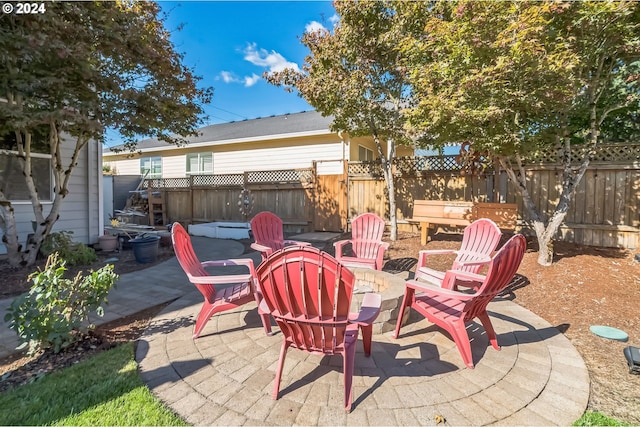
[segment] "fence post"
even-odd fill
[[[190,211],[190,223],[193,223],[195,215],[194,214],[194,193],[193,189],[194,183],[194,175],[190,175],[189,178],[189,191]]]
[[[345,206],[344,215],[345,216],[341,215],[341,223],[343,232],[349,232],[349,225],[348,220],[350,209],[350,189],[349,166],[349,160],[344,158],[343,163],[343,178],[346,188],[345,187],[346,201]]]

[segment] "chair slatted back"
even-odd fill
[[[193,283],[193,278],[209,276],[209,274],[202,266],[193,249],[190,236],[180,223],[176,222],[172,225],[171,232],[172,242],[175,254],[181,267],[187,275],[189,279]],[[211,286],[204,286],[194,283],[203,294],[205,298],[210,301],[215,297],[215,289]]]
[[[354,253],[358,258],[373,259],[377,258],[378,252],[385,228],[385,221],[373,213],[363,213],[352,220],[352,249]]]
[[[290,246],[282,250],[275,252],[257,268],[257,273],[263,296],[273,316],[285,337],[295,347],[309,352],[329,355],[343,353],[345,336],[355,278],[353,274],[328,254],[310,246]]]
[[[482,265],[465,265],[463,261],[474,261],[482,257],[490,255],[498,245],[501,237],[501,231],[493,221],[484,217],[475,221],[470,225],[465,228],[462,243],[452,267],[454,269],[468,272],[477,273],[482,267]]]
[[[283,224],[281,219],[276,215],[266,210],[255,215],[251,222],[251,227],[255,242],[261,245],[267,246],[275,250],[282,249],[284,246]]]

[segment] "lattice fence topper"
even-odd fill
[[[249,189],[243,187],[243,188],[239,195],[239,200],[237,203],[239,207],[239,211],[241,215],[243,215],[245,222],[252,212],[255,202],[254,197]]]
[[[237,186],[242,186],[244,183],[244,174],[219,174],[217,175],[194,175],[191,177],[193,186],[210,187]]]
[[[619,162],[640,161],[640,144],[602,144],[596,146],[595,152],[591,154],[590,161],[595,162]],[[562,147],[548,147],[525,159],[527,163],[556,163],[561,159],[562,153]],[[586,146],[573,144],[571,148],[573,161],[579,161],[583,159],[588,149]]]
[[[150,179],[145,179],[141,187],[141,188],[145,189],[152,188],[189,188],[190,184],[189,182],[189,178],[154,178]]]
[[[395,163],[398,173],[403,175],[419,173],[423,171],[434,171],[451,170],[455,171],[463,168],[456,160],[456,155],[447,155],[445,156],[422,156],[414,157],[410,156],[397,158]]]
[[[459,171],[470,174],[475,173],[482,173],[482,164],[486,161],[482,154],[475,154],[466,148],[466,152],[457,155],[429,156],[417,156],[399,157],[394,160],[397,175],[415,175],[427,171]],[[591,162],[599,162],[608,163],[613,162],[624,163],[640,161],[640,144],[603,144],[596,147],[596,151],[591,156]],[[367,176],[380,179],[383,175],[381,162],[377,160],[365,162],[350,162],[348,166],[348,175],[353,176]],[[552,147],[540,151],[524,160],[524,164],[551,164],[560,162],[562,152],[560,147]],[[582,159],[587,149],[587,147],[572,145],[572,156],[575,162]],[[489,161],[483,170],[491,169],[492,165]]]
[[[378,178],[383,176],[382,166],[380,161],[363,161],[361,162],[350,162],[348,165],[348,171],[349,175],[360,175],[377,177]]]
[[[289,170],[259,171],[247,172],[247,182],[252,184],[267,183],[298,183],[307,184],[313,182],[313,169],[293,169]]]

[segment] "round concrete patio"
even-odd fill
[[[191,338],[195,317],[200,307],[202,297],[195,289],[170,305],[156,317],[139,343],[136,356],[143,379],[158,397],[189,423],[197,425],[436,425],[442,416],[449,425],[569,425],[581,416],[587,405],[589,394],[589,376],[583,360],[567,338],[546,321],[507,299],[498,299],[489,305],[489,311],[503,350],[497,351],[490,347],[480,324],[469,325],[476,369],[465,368],[454,342],[436,327],[413,313],[397,340],[388,333],[374,335],[371,358],[365,357],[360,346],[356,356],[352,413],[346,414],[343,407],[342,362],[340,356],[326,357],[311,355],[292,349],[288,351],[279,399],[274,401],[271,396],[282,337],[276,325],[272,337],[265,336],[254,304],[214,316],[196,341]]]

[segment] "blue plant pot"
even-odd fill
[[[138,263],[149,263],[154,262],[157,258],[160,236],[140,236],[129,240],[134,253],[135,258]]]

